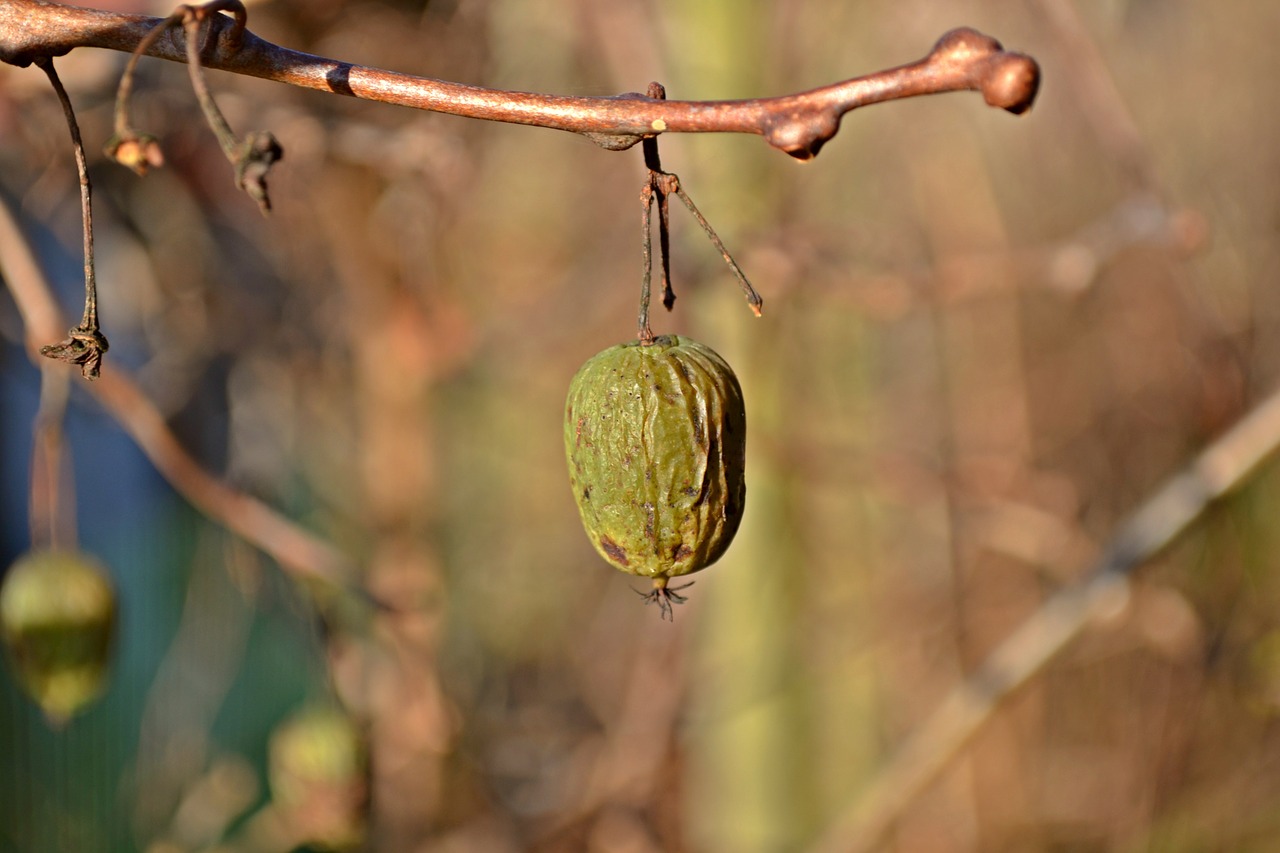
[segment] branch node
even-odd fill
[[[924,64],[942,75],[968,77],[969,88],[980,90],[987,104],[1004,109],[1014,114],[1020,114],[1030,109],[1038,92],[1040,73],[1038,64],[1030,57],[1024,54],[1005,51],[1000,41],[971,28],[963,27],[944,34],[935,45]]]
[[[778,119],[766,118],[763,127],[763,135],[771,146],[802,162],[812,160],[826,143],[839,131],[841,113],[835,109],[801,114],[789,114]]]
[[[583,132],[582,135],[603,149],[611,151],[620,151],[627,150],[643,141],[647,136],[639,134],[617,133]]]

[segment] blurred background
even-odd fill
[[[374,613],[349,594],[299,582],[178,497],[75,377],[66,419],[80,546],[108,565],[121,605],[108,693],[59,729],[6,676],[0,676],[0,851],[803,851],[884,782],[878,774],[946,694],[1055,592],[1079,580],[1126,514],[1275,386],[1280,368],[1280,115],[1269,92],[1280,73],[1280,6],[1243,0],[867,0],[838,4],[820,0],[264,0],[250,4],[250,29],[290,48],[426,76],[527,91],[607,96],[663,81],[671,98],[716,99],[791,93],[919,58],[950,27],[971,25],[1038,59],[1044,80],[1035,109],[1015,119],[965,92],[855,111],[815,161],[801,166],[752,136],[663,136],[662,153],[766,299],[756,320],[717,255],[681,207],[672,208],[676,309],[653,326],[705,341],[737,368],[749,408],[748,503],[738,540],[666,624],[590,549],[567,487],[561,435],[564,392],[581,361],[633,335],[639,282],[640,150],[611,154],[572,134],[431,115],[212,72],[208,80],[235,130],[270,129],[287,152],[269,178],[275,212],[265,221],[234,181],[196,107],[183,66],[149,59],[139,64],[134,123],[160,137],[167,165],[142,179],[101,157],[124,55],[82,50],[59,61],[91,155],[107,370],[129,370],[200,463],[348,554],[367,589],[403,607]],[[1005,706],[894,823],[881,849],[900,851],[1256,851],[1280,849],[1280,524],[1280,477],[1267,467],[1140,573],[1126,609],[1088,632]],[[0,70],[0,195],[19,219],[69,315],[79,316],[80,223],[76,179],[60,107],[38,69]],[[32,426],[42,382],[8,291],[0,294],[0,565],[28,551]],[[169,5],[133,3],[126,10],[167,15]]]

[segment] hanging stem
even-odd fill
[[[676,297],[671,283],[670,266],[670,239],[669,194],[659,191],[658,196],[659,224],[659,235],[663,292],[663,305],[669,313],[673,308]]]
[[[80,325],[69,330],[67,339],[58,344],[42,347],[40,352],[48,357],[81,365],[84,377],[91,380],[99,377],[102,358],[109,346],[99,327],[94,256],[92,209],[92,190],[83,143],[72,104],[50,58],[42,57],[35,61],[48,77],[62,105],[72,140],[80,183],[83,233],[84,273],[85,287],[84,310]]]
[[[117,92],[114,113],[113,135],[105,146],[105,154],[140,175],[144,175],[150,168],[163,166],[163,156],[156,138],[133,127],[130,117],[133,90],[137,65],[141,56],[148,52],[163,33],[171,27],[180,24],[186,11],[182,7],[168,17],[159,22],[144,36],[130,56],[123,71]]]
[[[670,312],[676,299],[671,281],[670,268],[670,237],[669,196],[676,194],[690,211],[720,254],[739,283],[749,306],[756,316],[761,316],[763,300],[754,289],[715,231],[684,190],[677,175],[662,170],[656,135],[650,135],[642,140],[642,149],[647,170],[646,182],[641,193],[643,238],[642,236],[643,272],[639,321],[639,339],[646,345],[655,339],[649,322],[652,263],[652,207],[656,197],[659,213],[659,244],[664,305]],[[656,100],[665,100],[665,89],[660,83],[651,82],[645,97]]]
[[[663,305],[669,312],[673,308],[675,297],[671,284],[670,267],[670,246],[669,195],[661,178],[663,174],[656,135],[643,139],[642,149],[645,162],[649,175],[649,183],[657,200],[659,213],[659,242],[663,291]],[[656,100],[666,100],[665,86],[657,82],[651,82],[646,93],[647,97]]]
[[[638,320],[638,337],[641,343],[646,346],[652,343],[655,337],[650,326],[649,314],[651,290],[652,252],[651,224],[654,189],[651,183],[646,183],[641,192],[642,208],[642,280],[640,304]]]
[[[253,198],[264,215],[270,212],[271,207],[265,177],[271,165],[283,156],[283,149],[271,133],[264,131],[250,131],[243,140],[237,139],[213,98],[206,81],[200,55],[200,30],[207,19],[224,9],[236,11],[239,32],[243,32],[244,6],[236,0],[224,0],[201,7],[182,7],[188,69],[194,92],[201,108],[225,155],[233,166],[237,186]]]
[[[180,25],[184,32],[184,53],[194,94],[221,149],[233,167],[237,186],[253,198],[265,215],[271,207],[265,176],[271,166],[283,156],[283,150],[272,134],[264,131],[251,131],[242,139],[237,138],[216,103],[205,79],[201,31],[206,29],[207,41],[217,41],[222,36],[220,46],[231,52],[238,51],[243,43],[248,14],[241,0],[214,0],[202,6],[180,5],[169,17],[159,20],[138,44],[124,70],[118,90],[114,119],[114,133],[106,148],[107,155],[141,175],[149,169],[163,164],[163,157],[155,137],[134,129],[129,118],[137,62],[139,57],[153,49],[163,33]],[[229,30],[221,31],[222,12],[229,12],[234,17]]]

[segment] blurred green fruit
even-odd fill
[[[116,600],[105,570],[93,559],[81,553],[60,551],[36,551],[23,556],[9,568],[0,587],[0,629],[7,656],[19,684],[42,709],[51,723],[60,726],[98,697],[106,687],[109,657],[116,616]]]
[[[363,837],[363,804],[366,796],[364,744],[359,732],[348,716],[336,707],[314,706],[298,712],[276,728],[271,737],[269,751],[269,778],[273,802],[296,836],[312,846],[333,850],[346,850],[359,845]]]
[[[647,345],[637,341],[608,348],[585,363],[571,382],[566,406],[564,439],[572,488],[586,532],[602,557],[623,572],[654,579],[653,598],[669,613],[669,600],[681,600],[667,588],[668,580],[704,569],[721,557],[738,529],[745,503],[745,410],[739,382],[729,365],[713,350],[688,338],[661,335]]]

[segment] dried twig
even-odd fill
[[[262,213],[269,214],[271,206],[265,178],[269,168],[283,156],[283,149],[271,133],[263,131],[249,132],[242,141],[236,137],[216,103],[205,79],[200,34],[207,21],[211,29],[217,21],[232,20],[232,29],[227,39],[232,49],[241,42],[248,13],[240,0],[214,0],[202,6],[181,5],[166,19],[161,20],[136,48],[125,68],[118,91],[115,115],[115,132],[105,149],[109,156],[141,175],[153,167],[162,165],[163,158],[155,137],[138,131],[132,127],[129,117],[137,60],[167,31],[180,25],[184,31],[185,54],[194,93],[208,123],[225,155],[233,166],[238,187],[254,199]],[[220,12],[231,12],[234,18],[225,19]]]
[[[59,343],[42,347],[40,351],[43,356],[80,365],[85,378],[92,380],[99,377],[102,358],[109,348],[107,340],[100,330],[98,317],[92,218],[92,190],[83,143],[74,111],[67,92],[56,72],[51,59],[44,57],[35,62],[45,72],[60,100],[71,136],[79,178],[82,218],[85,298],[81,323],[67,332],[67,338]],[[48,336],[57,338],[57,332]]]
[[[729,101],[662,101],[630,95],[608,98],[570,97],[490,89],[406,75],[292,51],[259,38],[222,15],[211,15],[203,66],[319,90],[461,116],[539,126],[581,133],[612,151],[626,148],[661,132],[736,132],[762,135],[770,145],[800,160],[812,158],[837,131],[842,115],[856,108],[895,99],[962,90],[981,91],[987,103],[1017,114],[1029,109],[1038,90],[1039,68],[1027,55],[1005,51],[998,41],[969,28],[953,30],[939,40],[927,57],[917,62],[804,92],[780,97]],[[35,0],[0,0],[0,60],[20,66],[82,46],[134,52],[162,19],[86,9]],[[187,61],[185,46],[162,36],[143,47],[148,55],[180,62]]]
[[[182,7],[188,67],[194,92],[208,123],[225,155],[233,166],[238,186],[254,199],[263,215],[269,213],[271,208],[265,177],[270,167],[283,156],[283,150],[272,134],[265,131],[252,131],[242,141],[235,136],[213,97],[204,78],[200,54],[200,31],[205,21],[212,23],[223,18],[215,13],[223,9],[231,9],[237,12],[238,31],[242,33],[245,11],[239,0],[218,0],[204,7]]]
[[[156,25],[140,42],[127,61],[118,86],[114,114],[114,133],[105,146],[107,156],[141,176],[146,174],[149,169],[163,166],[163,156],[156,137],[140,131],[133,127],[130,117],[133,90],[138,61],[167,29],[182,20],[182,10],[179,9]]]
[[[1244,482],[1258,466],[1280,449],[1280,391],[1276,391],[1200,454],[1184,471],[1170,480],[1132,514],[1081,583],[1057,593],[994,650],[966,681],[958,685],[902,748],[865,793],[849,804],[812,849],[813,853],[852,853],[876,849],[897,819],[932,780],[943,771],[993,715],[996,709],[1056,656],[1095,619],[1113,613],[1127,602],[1131,574],[1179,536],[1214,502]]]

